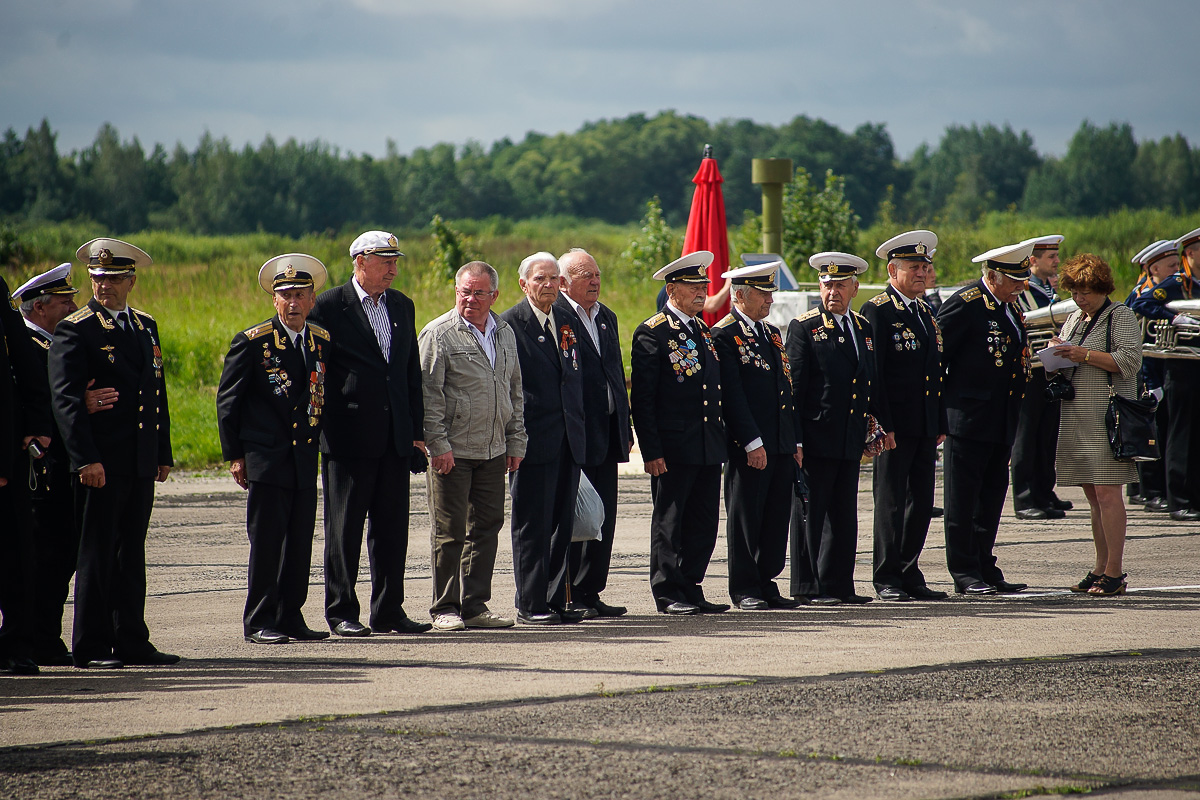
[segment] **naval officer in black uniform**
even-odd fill
[[[779,329],[765,320],[771,308],[779,261],[733,269],[721,276],[731,281],[732,306],[729,314],[713,326],[712,335],[720,360],[722,391],[722,413],[729,440],[729,461],[724,480],[727,527],[729,590],[733,603],[743,610],[796,607],[800,601],[782,596],[774,580],[783,570],[786,558],[794,474],[800,461],[795,425],[790,365]]]
[[[100,237],[78,248],[77,259],[88,264],[94,299],[57,325],[48,364],[54,416],[79,483],[75,500],[81,535],[76,576],[72,656],[75,666],[87,668],[118,668],[125,665],[160,665],[177,663],[179,656],[158,651],[151,643],[144,617],[146,587],[145,540],[154,500],[154,481],[165,481],[173,464],[161,342],[154,318],[126,303],[136,281],[135,269],[153,263],[143,250],[119,240]],[[114,389],[118,396],[111,409],[98,416],[87,413],[86,389],[92,387]]]
[[[1049,379],[1039,361],[1033,361],[1022,405],[1011,460],[1012,490],[1015,516],[1020,519],[1060,519],[1074,506],[1070,501],[1060,500],[1054,492],[1056,480],[1055,464],[1061,404],[1058,400],[1048,401],[1044,395]],[[1031,238],[1034,248],[1030,256],[1030,275],[1027,289],[1017,297],[1017,304],[1023,313],[1046,307],[1057,301],[1054,286],[1057,277],[1060,244],[1064,236],[1056,234]]]
[[[718,358],[708,327],[700,317],[707,294],[707,268],[715,256],[709,251],[697,251],[674,261],[654,273],[654,278],[665,280],[668,300],[662,310],[639,325],[634,333],[631,357],[631,411],[645,470],[651,477],[652,500],[650,582],[657,608],[665,614],[680,615],[723,612],[730,606],[705,600],[701,585],[715,546],[718,531],[721,465],[727,458],[726,434],[721,417],[721,379]]]
[[[790,322],[786,349],[792,367],[797,430],[802,447],[797,450],[807,474],[810,499],[807,519],[800,519],[800,504],[793,505],[792,568],[792,595],[808,597],[814,604],[865,603],[871,599],[854,593],[853,573],[858,534],[857,501],[859,470],[870,426],[868,416],[881,417],[875,385],[874,333],[868,320],[851,309],[851,302],[858,292],[858,276],[869,267],[861,257],[841,252],[821,252],[810,257],[809,265],[819,271],[821,305]]]
[[[301,611],[307,596],[317,498],[316,480],[319,444],[325,399],[325,381],[330,335],[324,328],[306,321],[327,274],[323,263],[312,256],[295,253],[270,258],[259,271],[259,285],[273,297],[276,316],[234,336],[225,360],[216,400],[221,449],[235,481],[247,491],[247,528],[250,544],[247,599],[243,620],[245,641],[261,644],[287,643],[289,639],[316,640],[327,638],[329,633],[308,628]]]
[[[945,438],[947,423],[942,394],[942,336],[925,297],[927,278],[932,272],[931,252],[937,247],[937,235],[927,230],[914,230],[897,235],[880,245],[875,254],[887,262],[888,288],[863,306],[863,313],[876,333],[876,361],[882,418],[879,423],[893,437],[895,447],[877,456],[873,472],[874,526],[873,583],[880,600],[945,599],[947,593],[929,588],[918,564],[933,512],[937,447]]]
[[[979,595],[1022,591],[1027,584],[1006,582],[993,551],[1009,482],[1008,466],[1029,367],[1027,337],[1016,298],[1024,290],[1029,271],[1028,258],[1033,249],[1032,241],[995,248],[972,259],[982,265],[982,278],[944,301],[937,318],[943,336],[948,437],[944,445],[946,506],[944,520],[948,566],[958,594]]]

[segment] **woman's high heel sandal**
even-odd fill
[[[1084,593],[1089,591],[1092,587],[1102,577],[1089,571],[1083,580],[1068,588],[1071,592]]]
[[[1127,588],[1127,574],[1123,574],[1119,577],[1113,577],[1106,574],[1100,576],[1094,584],[1088,591],[1089,594],[1099,596],[1111,596],[1124,594]]]

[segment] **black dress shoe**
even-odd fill
[[[551,607],[551,613],[558,615],[560,623],[578,623],[588,618],[587,614],[583,609],[567,607],[560,608]],[[593,612],[593,617],[596,616],[593,609],[586,609]]]
[[[565,608],[567,612],[582,614],[581,620],[585,620],[598,618],[600,615],[598,611],[590,605],[580,602],[571,601]]]
[[[619,617],[627,613],[627,607],[610,605],[597,598],[589,604],[597,612],[600,617]]]
[[[289,628],[279,631],[291,639],[302,641],[315,641],[327,639],[331,634],[327,631],[318,631],[305,626],[298,628]]]
[[[935,506],[932,508],[931,517],[934,518],[939,518],[944,516],[944,508]]]
[[[1170,512],[1170,519],[1178,521],[1193,521],[1200,520],[1200,510],[1190,508],[1174,510]]]
[[[843,604],[866,604],[872,602],[873,598],[868,597],[855,594],[849,594],[851,595],[842,596],[838,598]]]
[[[818,606],[826,606],[839,605],[843,601],[839,598],[827,595],[817,595],[809,598],[810,604]]]
[[[1165,512],[1169,510],[1169,504],[1166,498],[1162,496],[1158,496],[1147,500],[1145,504],[1145,510],[1153,512]]]
[[[86,669],[119,669],[125,666],[123,662],[114,658],[104,658],[102,659],[93,659],[82,663],[78,662],[74,663],[76,667]]]
[[[768,608],[775,609],[794,609],[807,602],[807,598],[802,596],[799,598],[786,598],[781,595],[769,595],[765,597]]]
[[[1135,494],[1129,495],[1127,499],[1129,504],[1134,505],[1145,504],[1150,498],[1136,492]]]
[[[1045,509],[1037,508],[1027,508],[1025,509],[1019,509],[1015,510],[1015,515],[1017,519],[1026,520],[1043,520],[1049,518],[1049,514]]]
[[[287,644],[290,640],[288,636],[278,631],[271,629],[262,629],[245,635],[245,641],[258,644]]]
[[[970,584],[964,587],[956,587],[956,593],[974,596],[992,595],[997,593],[997,588],[983,581]]]
[[[371,630],[360,623],[352,620],[345,620],[336,624],[333,628],[333,632],[339,636],[348,637],[365,637],[371,635]]]
[[[768,609],[769,607],[766,601],[760,598],[747,596],[740,599],[735,604],[740,610],[755,611]]]
[[[933,590],[926,586],[906,588],[907,593],[913,598],[917,599],[932,600],[940,600],[945,599],[949,596],[945,591]]]
[[[1023,591],[1028,588],[1028,584],[1024,583],[1013,583],[1001,580],[994,583],[994,585],[996,590],[1003,593],[1018,593]]]
[[[1041,510],[1045,511],[1047,519],[1060,519],[1065,518],[1065,511],[1056,507],[1048,507]]]
[[[559,614],[548,611],[546,612],[526,612],[518,610],[516,616],[516,620],[519,624],[532,625],[553,625],[560,624],[562,621]]]
[[[128,654],[120,653],[116,654],[118,659],[127,665],[140,666],[163,666],[177,664],[181,660],[180,656],[159,651],[155,649],[136,654]]]
[[[1054,495],[1051,502],[1051,507],[1052,507],[1058,510],[1065,511],[1072,510],[1074,507],[1072,502],[1068,500],[1063,500]]]
[[[694,603],[701,613],[722,613],[729,610],[732,607],[728,604],[710,602],[704,599],[700,599]]]
[[[665,606],[661,609],[662,613],[670,615],[692,615],[700,613],[700,608],[689,603],[683,602],[674,602]]]
[[[903,602],[911,601],[913,598],[907,593],[899,588],[891,587],[885,587],[876,593],[880,601]]]
[[[371,631],[377,634],[384,633],[417,634],[426,632],[432,629],[432,624],[428,623],[418,622],[406,617],[395,621],[379,623],[373,621],[370,627]]]
[[[23,656],[14,656],[0,659],[0,670],[7,671],[15,675],[36,675],[40,673],[39,665],[31,659]]]

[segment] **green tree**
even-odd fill
[[[678,257],[682,250],[683,235],[672,230],[665,220],[660,199],[655,195],[645,205],[646,211],[641,221],[640,235],[634,238],[620,256],[621,261],[628,265],[630,274],[642,280],[647,280],[660,268]]]
[[[791,182],[784,187],[783,206],[782,255],[794,272],[813,254],[826,251],[854,252],[858,241],[858,228],[860,220],[846,197],[844,179],[827,170],[823,188],[818,191],[806,169],[798,168]],[[734,232],[731,245],[738,247],[737,253],[756,252],[761,246],[762,216],[748,214],[742,226]]]
[[[434,244],[434,255],[430,265],[436,270],[441,272],[452,281],[459,268],[468,262],[481,259],[474,247],[474,242],[468,237],[447,225],[440,215],[435,214],[431,221],[432,236]]]
[[[1157,141],[1144,141],[1139,144],[1132,168],[1134,177],[1134,201],[1138,207],[1168,209],[1181,212],[1194,209],[1200,206],[1200,184],[1192,151],[1186,139],[1180,134]]]

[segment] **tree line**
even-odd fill
[[[384,157],[347,153],[328,143],[266,140],[240,148],[205,132],[194,149],[157,144],[147,152],[136,136],[128,140],[106,122],[88,148],[63,154],[48,119],[20,135],[10,127],[0,143],[0,220],[10,223],[91,219],[115,234],[155,229],[205,234],[231,234],[259,231],[294,236],[370,226],[421,229],[436,215],[446,219],[528,219],[558,215],[628,224],[641,218],[650,197],[659,196],[666,221],[677,226],[686,219],[703,144],[712,143],[725,180],[724,193],[731,224],[760,209],[760,189],[749,182],[751,158],[785,156],[812,175],[840,175],[845,199],[866,226],[880,214],[903,224],[970,223],[990,211],[1012,209],[1042,216],[1094,216],[1125,208],[1187,212],[1200,208],[1200,153],[1182,135],[1138,142],[1129,123],[1081,124],[1063,157],[1039,155],[1028,132],[990,125],[950,126],[936,145],[923,144],[907,159],[898,158],[885,124],[867,123],[850,132],[803,115],[777,127],[743,119],[715,122],[671,111],[587,123],[575,132],[550,135],[530,132],[519,142],[504,138],[486,147],[475,140],[461,146],[443,143],[402,155],[390,140]]]

